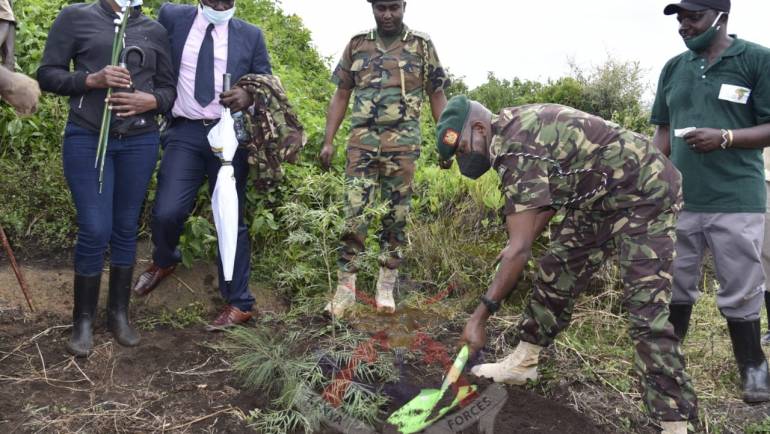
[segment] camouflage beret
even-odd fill
[[[437,132],[437,148],[439,155],[442,160],[448,160],[452,158],[460,141],[464,126],[468,117],[470,110],[470,100],[464,95],[458,95],[450,99],[441,115],[436,128]]]

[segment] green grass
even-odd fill
[[[181,329],[205,323],[203,316],[206,312],[205,307],[201,302],[195,302],[171,311],[164,308],[162,312],[158,314],[141,318],[136,321],[137,325],[142,329],[147,330],[153,330],[159,328],[164,328]]]
[[[378,353],[374,360],[368,359],[361,348],[368,348],[369,337],[343,328],[334,333],[329,330],[331,326],[311,328],[304,321],[296,320],[289,322],[262,322],[255,328],[238,328],[229,332],[225,343],[219,347],[230,356],[234,369],[246,387],[264,394],[272,399],[266,408],[255,409],[249,413],[249,423],[256,431],[263,433],[280,433],[291,432],[300,428],[308,432],[318,429],[320,420],[320,409],[307,403],[307,390],[321,395],[326,391],[334,390],[336,383],[330,372],[325,372],[319,360],[333,361],[340,367],[352,366],[355,380],[347,383],[345,388],[331,394],[341,399],[339,410],[358,420],[372,424],[382,418],[381,410],[389,400],[377,389],[371,389],[361,384],[382,384],[396,380],[396,374],[391,353]]]
[[[752,423],[745,428],[745,434],[755,434],[770,433],[770,416],[760,422]]]

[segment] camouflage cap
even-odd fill
[[[471,102],[465,95],[457,95],[450,99],[442,113],[436,128],[437,132],[437,148],[439,155],[442,160],[448,160],[452,158],[460,141],[461,136],[467,119],[470,112]]]

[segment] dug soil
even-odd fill
[[[528,390],[513,386],[505,387],[509,398],[494,419],[494,433],[499,434],[517,433],[558,434],[572,433],[589,434],[598,434],[611,432],[599,427],[587,417],[560,403],[540,396]],[[463,421],[463,411],[473,405],[473,400],[464,407],[447,414],[441,419],[451,419]],[[479,430],[477,425],[473,425],[470,429],[461,431],[466,434],[485,434]],[[477,381],[480,394],[491,384],[483,381]],[[391,427],[387,427],[384,431],[390,434],[398,432]],[[400,405],[391,405],[391,409],[397,409]],[[425,386],[437,388],[435,384]]]
[[[205,332],[201,324],[185,324],[180,328],[159,319],[193,306],[201,318],[211,319],[222,305],[215,288],[216,267],[202,263],[190,269],[180,269],[147,298],[132,301],[132,316],[150,330],[141,330],[142,342],[137,348],[125,348],[115,344],[104,325],[103,297],[94,338],[94,353],[87,359],[72,358],[63,349],[70,332],[72,301],[72,273],[69,264],[25,261],[22,269],[28,283],[36,312],[29,313],[8,262],[0,260],[0,432],[211,432],[224,433],[253,432],[246,420],[249,412],[266,406],[270,400],[261,393],[243,388],[224,354],[216,348],[222,335]],[[495,433],[595,433],[608,432],[571,408],[568,402],[552,401],[524,388],[508,387],[509,400],[496,419]],[[409,367],[402,380],[411,377],[410,384],[391,405],[395,408],[412,397],[423,386],[437,387],[441,376],[435,371],[426,377],[419,368]],[[287,303],[268,289],[255,287],[259,310],[284,311]],[[136,274],[147,265],[146,259],[138,264]],[[139,258],[149,257],[145,246]],[[103,294],[107,284],[106,277],[102,282]]]

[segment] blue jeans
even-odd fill
[[[207,134],[211,127],[205,127],[199,122],[175,119],[164,135],[162,142],[164,152],[158,176],[158,186],[152,214],[152,238],[154,245],[153,260],[156,265],[165,268],[178,263],[181,259],[177,248],[184,224],[194,207],[198,191],[204,180],[208,179],[210,193],[213,193],[219,169],[221,165],[219,158],[213,154],[207,139]],[[238,235],[232,283],[224,282],[221,260],[218,260],[219,284],[220,293],[227,302],[243,311],[250,311],[254,303],[254,298],[249,289],[250,265],[250,243],[248,229],[244,222],[244,206],[248,171],[247,150],[238,149],[233,159],[233,165],[239,204]]]
[[[149,182],[158,158],[159,136],[156,132],[121,138],[109,138],[104,168],[104,182],[101,195],[99,191],[99,169],[94,167],[99,134],[70,122],[65,127],[63,146],[63,163],[64,173],[76,208],[78,231],[74,262],[76,274],[91,276],[101,273],[104,263],[104,255],[109,245],[111,264],[123,267],[134,266],[138,220]]]

